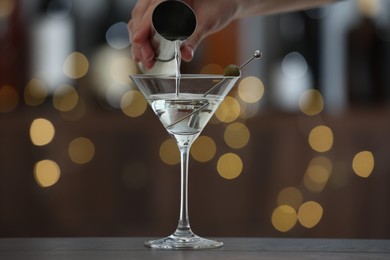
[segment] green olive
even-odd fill
[[[224,76],[240,76],[240,70],[238,66],[234,64],[230,64],[232,65],[228,65],[224,70]]]

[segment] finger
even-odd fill
[[[182,44],[181,49],[181,56],[183,60],[188,62],[192,60],[194,55],[194,53],[199,44],[205,36],[203,34],[200,29],[196,29],[194,33]]]
[[[193,47],[188,45],[182,45],[181,50],[181,56],[182,60],[186,61],[187,62],[191,61],[192,60],[194,55],[194,51],[195,51]]]
[[[141,60],[145,65],[155,58],[155,52],[152,46],[151,41],[151,24],[148,14],[145,14],[144,18],[141,23],[139,28],[138,29],[135,33],[133,40],[133,42],[136,46],[137,50],[139,52],[138,54]]]
[[[150,3],[150,0],[141,0],[137,2],[132,11],[131,18],[131,19],[128,24],[128,28],[132,36],[133,35],[134,35],[140,26],[141,22],[142,21]]]
[[[131,43],[131,51],[134,62],[139,62],[143,60],[143,58],[141,50],[142,46],[148,37],[147,35],[141,35],[150,33],[145,29],[141,30],[146,25],[142,22],[147,19],[145,19],[145,15],[149,7],[151,0],[141,0],[137,2],[132,11],[132,15],[131,19],[128,24],[129,31]]]
[[[154,60],[155,55],[154,51],[149,42],[146,42],[141,48],[142,61],[146,67],[146,68],[150,69],[154,64]]]
[[[133,32],[132,37],[132,46],[133,56],[135,60],[140,61],[148,68],[152,67],[154,63],[155,51],[151,43],[152,26],[151,22],[152,18],[152,14],[155,8],[163,0],[155,0],[151,1],[141,1],[140,5],[137,5],[133,13],[134,17],[130,23],[129,21],[130,30]]]

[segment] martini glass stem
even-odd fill
[[[190,144],[183,145],[179,144],[179,147],[181,159],[181,186],[180,213],[178,226],[175,234],[181,236],[186,236],[186,234],[190,235],[191,231],[189,220],[188,207],[188,167],[190,147],[192,145]]]

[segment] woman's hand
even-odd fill
[[[317,7],[322,4],[334,2],[336,0],[184,0],[195,12],[197,19],[197,26],[194,32],[181,46],[181,56],[184,61],[189,61],[193,58],[194,52],[199,44],[204,38],[213,33],[220,30],[236,19],[250,16],[279,13]],[[153,9],[164,0],[139,0],[132,11],[132,18],[129,22],[128,25],[132,43],[132,52],[134,61],[143,63],[146,68],[150,69],[154,63],[155,51],[152,46],[151,41],[151,24]]]
[[[186,2],[195,12],[197,19],[197,26],[194,32],[181,46],[181,56],[184,61],[191,61],[195,51],[200,42],[207,36],[221,29],[230,23],[234,19],[239,7],[239,0],[223,0],[219,1],[201,0],[187,0]],[[152,46],[151,41],[152,13],[156,6],[164,0],[140,0],[137,3],[132,12],[132,19],[129,21],[128,26],[131,37],[132,45],[132,55],[135,62],[141,62],[146,68],[150,69],[154,63],[155,51]]]

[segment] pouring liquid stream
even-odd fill
[[[175,63],[175,84],[176,90],[175,97],[178,98],[180,97],[180,84],[181,74],[180,70],[181,62],[181,53],[180,49],[181,45],[181,40],[175,40],[174,43],[175,43],[175,47],[174,51],[175,51],[174,55]],[[189,113],[179,118],[165,127],[170,128],[190,117],[193,115],[198,113],[211,104],[208,101],[204,101],[206,102]],[[190,125],[194,123],[191,121],[187,123]]]
[[[175,45],[175,52],[174,57],[176,65],[175,68],[175,75],[176,93],[176,97],[179,97],[180,87],[180,79],[181,75],[180,71],[181,61],[181,53],[180,48],[181,42],[180,40],[176,40],[174,43]]]

